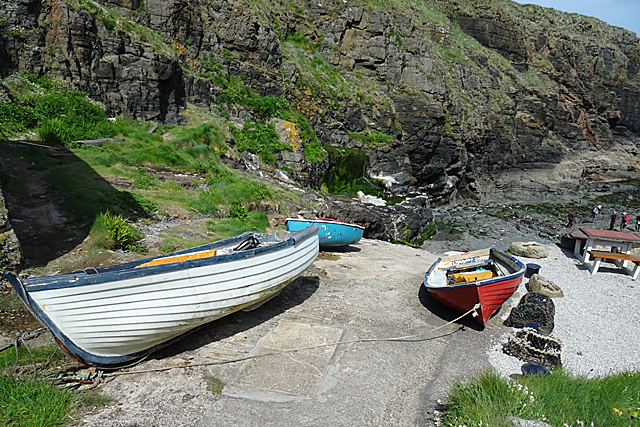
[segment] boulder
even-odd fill
[[[545,245],[537,242],[513,242],[509,248],[509,250],[513,255],[528,258],[533,258],[537,259],[542,258],[546,258],[548,255],[548,250]]]
[[[529,291],[533,293],[537,293],[553,298],[563,297],[564,295],[562,289],[557,285],[553,282],[545,278],[538,274],[533,274],[530,279],[528,285]]]

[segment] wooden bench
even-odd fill
[[[636,280],[640,272],[640,256],[623,253],[601,251],[593,250],[589,250],[588,253],[595,258],[595,263],[591,272],[593,276],[597,272],[601,262],[603,259],[618,260],[622,261],[621,267],[623,267],[624,261],[630,261],[635,264],[631,273],[632,277],[632,280]]]

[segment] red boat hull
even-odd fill
[[[450,288],[429,288],[428,291],[433,297],[444,305],[460,312],[464,313],[472,309],[477,303],[481,303],[481,308],[476,311],[478,315],[473,318],[480,323],[485,324],[489,319],[501,306],[505,301],[511,297],[522,281],[523,277],[523,273],[512,277],[508,277],[503,280],[492,280],[488,283],[483,284],[479,283],[468,285],[463,285]]]

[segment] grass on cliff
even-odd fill
[[[506,422],[507,417],[512,416],[529,420],[539,420],[553,426],[591,426],[626,427],[637,424],[640,411],[640,373],[624,373],[600,379],[590,379],[573,376],[557,367],[548,377],[539,375],[519,378],[518,380],[504,379],[494,372],[488,371],[470,380],[455,384],[450,391],[445,411],[440,422],[440,426],[455,427],[463,425],[501,427],[511,425]]]
[[[27,107],[41,115],[30,121],[31,115],[10,115],[11,108],[0,109],[0,125],[4,125],[3,132],[15,136],[40,129],[39,118],[61,114],[78,121],[72,128],[96,131],[99,123],[105,124],[105,133],[89,134],[74,134],[74,138],[121,136],[125,141],[107,141],[100,147],[87,146],[67,143],[68,151],[51,151],[39,147],[10,144],[2,148],[2,160],[8,166],[1,171],[5,190],[20,196],[28,206],[35,197],[56,208],[52,212],[60,223],[54,227],[42,225],[42,229],[32,229],[44,243],[25,248],[31,254],[36,251],[46,258],[30,256],[30,267],[43,266],[58,254],[71,250],[84,240],[80,235],[93,237],[84,251],[85,259],[94,260],[99,256],[85,252],[94,247],[101,248],[137,250],[139,245],[125,235],[111,234],[103,222],[106,212],[123,221],[149,220],[172,213],[182,217],[200,213],[221,218],[220,230],[207,237],[209,241],[228,237],[250,229],[265,230],[264,220],[258,226],[246,220],[229,227],[226,215],[238,200],[250,220],[258,213],[248,211],[254,207],[267,210],[279,210],[287,205],[284,200],[300,201],[298,194],[281,186],[255,180],[224,165],[220,159],[224,155],[228,159],[237,156],[235,149],[227,144],[228,130],[225,122],[202,109],[191,106],[181,112],[189,118],[189,126],[160,126],[149,134],[151,124],[123,118],[107,119],[102,109],[89,101],[81,93],[58,91],[58,83],[32,76],[16,76],[10,84],[16,102],[7,104]],[[253,101],[256,109],[274,113],[283,105],[288,114],[294,114],[288,104],[257,97]],[[293,115],[301,125],[301,133],[314,142],[321,157],[321,150],[314,133],[304,133],[311,127],[304,117]],[[241,144],[250,145],[253,134],[247,133]],[[35,188],[43,189],[30,197]]]

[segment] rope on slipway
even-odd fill
[[[262,357],[282,354],[300,351],[331,346],[337,346],[342,344],[346,344],[368,342],[395,341],[409,341],[426,334],[434,332],[456,322],[467,315],[473,312],[475,318],[478,314],[476,310],[480,308],[482,304],[478,303],[470,310],[456,318],[436,328],[417,334],[399,337],[370,339],[358,339],[347,341],[340,341],[336,343],[331,343],[286,350],[258,355],[254,355],[230,360],[199,363],[184,365],[177,365],[160,368],[121,372],[104,373],[103,377],[165,371],[178,368],[187,368],[234,363],[257,358]]]
[[[28,352],[31,357],[34,368],[36,368],[35,358],[29,347],[26,342],[39,336],[46,329],[42,328],[39,328],[33,331],[29,331],[25,332],[21,335],[16,336],[10,343],[6,345],[2,348],[0,348],[0,352],[12,347],[14,347],[16,355],[16,359],[15,363],[11,369],[9,373],[13,375],[17,367],[19,362],[19,358],[18,347],[21,343],[26,348]]]

